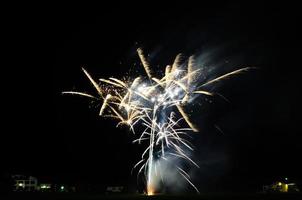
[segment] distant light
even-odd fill
[[[19,183],[18,186],[22,187],[23,185],[23,183]]]
[[[280,182],[278,182],[278,185],[281,186],[283,184]]]
[[[64,186],[59,187],[62,189],[60,190],[64,190]]]
[[[287,176],[285,179],[286,180],[288,180]]]
[[[288,192],[288,184],[285,184],[284,192]]]
[[[39,187],[42,189],[50,189],[51,188],[50,185],[44,184],[43,184]]]

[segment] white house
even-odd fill
[[[13,175],[12,177],[15,181],[15,186],[14,190],[17,191],[36,191],[38,188],[38,183],[37,178],[31,176],[17,175]]]

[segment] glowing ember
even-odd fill
[[[147,195],[150,196],[154,195],[153,191],[148,191]]]

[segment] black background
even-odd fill
[[[216,66],[213,77],[231,70],[249,66],[258,68],[241,76],[225,82],[217,87],[217,91],[229,99],[230,103],[214,97],[211,104],[203,101],[203,106],[195,115],[194,120],[202,130],[194,139],[193,143],[196,147],[194,158],[202,168],[194,171],[193,180],[201,191],[233,190],[234,184],[246,191],[255,191],[261,189],[262,184],[267,184],[285,177],[299,183],[302,179],[300,159],[301,147],[300,115],[301,111],[300,64],[300,36],[298,32],[300,24],[300,11],[297,5],[274,3],[240,3],[202,2],[162,3],[150,2],[134,4],[116,3],[109,5],[55,4],[9,6],[11,10],[4,18],[7,26],[8,35],[3,38],[6,45],[3,54],[8,63],[3,62],[2,71],[3,102],[1,141],[2,175],[14,173],[33,175],[52,181],[75,183],[93,183],[102,185],[117,184],[136,185],[136,176],[129,173],[144,148],[130,143],[134,136],[125,128],[115,128],[115,121],[99,118],[96,104],[92,104],[86,99],[73,96],[61,96],[63,90],[78,90],[94,93],[93,89],[81,70],[84,66],[95,78],[115,76],[120,78],[126,73],[134,74],[139,62],[135,49],[141,46],[150,56],[151,64],[162,66],[171,63],[177,53],[182,52],[186,56],[193,54],[208,55],[209,65]],[[216,129],[215,125],[219,126],[223,133]]]

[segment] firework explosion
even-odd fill
[[[172,65],[166,66],[164,74],[162,78],[156,78],[147,60],[144,56],[142,49],[138,48],[137,52],[147,76],[138,76],[130,81],[126,81],[115,78],[104,79],[100,79],[97,83],[84,68],[83,71],[97,91],[98,95],[92,95],[82,92],[68,91],[62,93],[67,94],[74,94],[92,98],[101,102],[99,114],[100,116],[113,118],[118,120],[117,126],[125,125],[130,127],[131,132],[139,136],[132,142],[137,143],[147,142],[148,146],[142,154],[141,160],[133,167],[138,169],[138,175],[145,174],[147,194],[152,195],[157,187],[157,176],[164,182],[160,161],[171,163],[171,157],[182,159],[197,167],[199,167],[189,156],[187,152],[193,150],[192,146],[187,139],[190,132],[198,132],[197,126],[192,123],[189,116],[186,112],[186,106],[194,101],[197,95],[202,95],[211,96],[215,93],[205,90],[206,86],[227,78],[249,69],[245,68],[233,71],[206,82],[201,82],[200,78],[202,74],[195,64],[193,55],[185,62],[181,61],[182,57],[181,54],[177,55]],[[175,168],[180,175],[198,192],[198,190],[191,181],[189,175],[184,168],[176,164]],[[139,134],[135,132],[137,124],[145,129]]]

